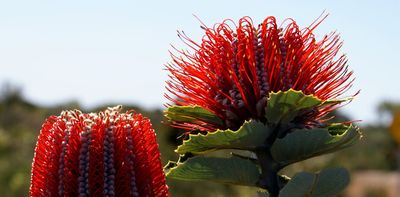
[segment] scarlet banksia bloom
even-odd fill
[[[346,55],[337,55],[342,44],[338,35],[334,32],[324,36],[318,41],[312,32],[320,24],[324,18],[318,19],[306,28],[300,29],[294,20],[286,19],[282,26],[278,26],[275,18],[271,16],[255,27],[250,17],[241,18],[237,25],[231,20],[226,20],[211,28],[203,26],[205,34],[201,42],[197,43],[188,37],[182,32],[177,35],[194,51],[178,50],[171,54],[173,61],[166,65],[170,79],[167,83],[167,88],[169,92],[166,96],[173,104],[185,106],[190,105],[198,105],[214,113],[223,121],[222,125],[200,120],[194,123],[184,123],[174,122],[175,126],[190,130],[236,129],[240,127],[245,120],[253,119],[265,122],[264,116],[267,99],[271,92],[285,91],[291,89],[301,91],[305,94],[315,96],[322,100],[335,99],[343,94],[352,84],[352,72],[348,70]],[[340,106],[336,103],[306,111],[296,118],[297,123],[306,126],[316,126],[324,121],[327,113]]]
[[[120,113],[120,106],[97,113],[85,114],[77,110],[73,111],[63,111],[60,116],[50,116],[43,125],[36,145],[32,168],[30,192],[30,196],[148,196],[169,196],[160,159],[160,155],[156,141],[156,136],[149,120],[140,114],[130,112]]]

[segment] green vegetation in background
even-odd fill
[[[76,103],[72,103],[51,107],[38,106],[27,101],[22,97],[20,91],[13,89],[8,89],[0,93],[0,189],[3,197],[24,196],[28,196],[30,177],[30,171],[33,154],[33,150],[42,124],[47,117],[51,115],[58,115],[63,109],[69,109],[82,108]],[[292,176],[295,171],[305,170],[311,171],[325,167],[343,166],[353,171],[373,169],[382,170],[395,170],[395,163],[393,152],[395,145],[388,132],[387,125],[378,124],[376,125],[369,125],[362,128],[363,135],[363,139],[352,148],[343,150],[336,153],[311,159],[298,163],[287,169],[285,173]],[[171,195],[175,197],[186,196],[196,197],[211,196],[256,196],[257,191],[248,187],[217,184],[209,182],[188,182],[168,180],[168,183],[171,190]],[[177,154],[172,151],[181,143],[177,139],[183,132],[170,127],[163,122],[164,118],[161,109],[147,110],[136,106],[128,105],[124,105],[124,110],[133,109],[150,118],[158,136],[162,158],[164,165],[169,160],[177,160]],[[82,110],[85,111],[97,111],[106,107],[116,105],[116,103],[97,107],[94,109]],[[347,120],[340,114],[335,114],[339,120]]]

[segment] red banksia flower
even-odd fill
[[[341,96],[352,84],[352,72],[348,71],[346,55],[337,56],[342,44],[338,35],[334,32],[324,36],[321,40],[316,40],[313,31],[321,22],[324,18],[317,20],[304,29],[300,29],[294,20],[288,18],[283,26],[278,26],[274,17],[269,16],[260,25],[254,26],[250,17],[240,18],[238,25],[230,20],[226,20],[212,28],[204,27],[205,35],[200,44],[193,41],[182,32],[179,36],[194,52],[176,50],[178,54],[172,54],[172,62],[166,65],[170,79],[167,83],[167,88],[170,93],[165,96],[176,105],[198,105],[214,113],[223,121],[222,125],[200,120],[196,123],[173,123],[178,127],[190,130],[197,129],[203,130],[222,129],[238,129],[246,119],[254,119],[265,122],[264,114],[267,98],[271,92],[285,91],[291,89],[298,90],[308,95],[313,95],[324,101]],[[338,107],[337,103],[304,112],[296,121],[304,125],[318,125],[324,121],[326,114]]]
[[[97,114],[85,114],[79,111],[63,111],[60,116],[50,116],[43,125],[36,145],[32,168],[30,192],[30,196],[148,196],[169,196],[160,159],[160,155],[156,141],[156,136],[149,120],[141,115],[129,112],[119,113],[120,108],[116,107]]]

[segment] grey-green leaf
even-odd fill
[[[219,149],[231,149],[252,150],[257,147],[262,145],[270,134],[271,130],[266,126],[262,123],[257,121],[251,120],[253,121],[246,121],[237,131],[227,130],[219,130],[212,132],[207,133],[206,135],[200,134],[190,134],[188,140],[183,141],[182,145],[178,146],[176,152],[183,154],[189,152],[195,154],[199,154]]]
[[[348,126],[340,124],[335,124],[326,128],[304,129],[296,130],[281,139],[277,139],[273,145],[271,149],[271,153],[274,159],[279,162],[283,165],[286,165],[320,155],[333,152],[350,146],[358,140],[361,136],[361,135],[357,128],[351,125]]]
[[[198,156],[191,158],[184,162],[179,164],[173,168],[167,173],[167,177],[180,180],[191,181],[213,181],[223,183],[243,185],[250,186],[255,186],[259,178],[260,174],[258,167],[252,161],[236,157],[228,158],[219,158],[209,157]]]
[[[270,124],[277,124],[279,123],[284,124],[290,122],[304,110],[311,109],[320,105],[322,101],[316,97],[312,95],[306,95],[302,92],[291,89],[284,92],[280,91],[276,93],[270,93],[266,107],[266,111],[265,116]]]
[[[222,120],[217,116],[211,112],[199,106],[171,106],[164,112],[166,117],[170,120],[176,122],[183,122],[190,123],[198,121],[201,121],[218,125],[222,125]]]
[[[279,197],[331,197],[337,195],[342,191],[343,191],[350,181],[350,176],[347,170],[343,168],[334,168],[330,169],[322,170],[321,172],[316,174],[307,172],[301,172],[295,175],[289,182],[281,191]]]

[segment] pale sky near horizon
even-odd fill
[[[355,72],[356,81],[348,96],[361,88],[361,92],[353,102],[344,107],[343,111],[350,115],[352,119],[362,119],[365,123],[378,120],[377,106],[382,100],[400,101],[400,66],[397,61],[400,42],[400,2],[395,0],[379,1],[365,0],[343,1],[292,1],[244,0],[160,1],[79,1],[75,0],[65,1],[4,1],[0,3],[0,85],[6,82],[22,87],[24,96],[38,104],[45,105],[52,105],[74,100],[87,107],[110,102],[138,104],[147,107],[161,107],[166,100],[163,96],[167,73],[162,69],[169,60],[170,43],[182,48],[181,42],[176,35],[176,30],[183,30],[194,40],[199,41],[203,33],[198,20],[193,15],[198,16],[208,27],[227,18],[231,18],[236,21],[243,16],[251,16],[255,24],[259,23],[267,16],[272,15],[277,17],[279,23],[289,16],[298,22],[299,27],[305,27],[315,20],[324,10],[331,15],[319,27],[315,33],[318,37],[335,30],[339,32],[345,44],[341,51],[348,56],[350,68]]]

